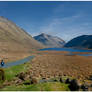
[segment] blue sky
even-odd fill
[[[41,33],[45,33],[61,37],[63,39],[66,41],[68,41],[73,38],[80,35],[91,34],[92,36],[92,2],[80,2],[82,1],[72,2],[68,1],[66,2],[62,1],[56,2],[58,1],[47,1],[49,2],[42,1],[44,2],[38,1],[40,2],[34,1],[35,2],[31,1],[27,2],[26,1],[22,2],[16,1],[15,2],[13,1],[9,2],[5,1],[4,2],[0,1],[0,16],[3,16],[7,18],[12,21],[25,30],[30,34],[33,36],[37,35]]]

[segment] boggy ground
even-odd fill
[[[78,79],[79,80],[84,80],[88,79],[91,74],[92,76],[92,56],[87,57],[83,56],[76,55],[70,56],[72,55],[67,55],[68,52],[56,51],[38,51],[36,57],[32,60],[31,65],[32,66],[29,71],[30,72],[32,76],[38,77],[49,78],[55,76],[60,76],[64,75],[73,77]]]

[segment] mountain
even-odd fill
[[[21,28],[16,25],[16,24],[11,21],[10,21],[7,19],[3,17],[0,17],[0,51],[10,52],[8,51],[13,52],[13,51],[18,52],[29,51],[33,49],[40,49],[44,47],[41,43],[37,42],[34,38],[33,39],[31,35],[30,35]]]
[[[60,48],[61,47],[65,44],[65,41],[59,38],[60,37],[53,36],[43,33],[37,36],[34,36],[34,39],[38,41],[44,45],[51,48],[58,47]]]
[[[64,47],[68,47],[79,48],[88,49],[92,49],[92,35],[81,35],[83,36],[79,36],[71,40],[67,43],[66,43]]]

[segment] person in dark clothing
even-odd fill
[[[4,62],[5,61],[1,60],[1,66],[4,66]]]

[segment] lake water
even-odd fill
[[[68,55],[76,55],[74,54],[71,52],[91,52],[90,54],[80,54],[78,53],[77,55],[84,56],[92,56],[92,52],[92,50],[88,50],[80,49],[66,48],[43,48],[45,49],[40,49],[40,51],[68,51],[69,52]],[[30,61],[30,60],[34,58],[34,56],[31,56],[27,57],[23,59],[11,62],[7,63],[5,63],[5,66],[4,64],[3,68],[7,68],[13,66],[23,64]],[[0,66],[1,68],[1,64]]]
[[[92,56],[92,51],[92,50],[79,49],[69,48],[43,48],[45,49],[40,49],[40,51],[66,51],[70,52],[68,55],[75,55],[71,52],[91,52],[90,54],[78,54],[76,55],[85,56]]]
[[[67,48],[43,48],[45,49],[40,49],[40,51],[52,50],[59,51],[64,51],[77,52],[92,52],[92,50],[79,49]]]
[[[17,65],[23,64],[27,62],[28,62],[34,58],[34,56],[29,56],[23,59],[11,62],[7,63],[4,63],[6,64],[2,67],[0,64],[0,67],[4,68],[6,68]]]

